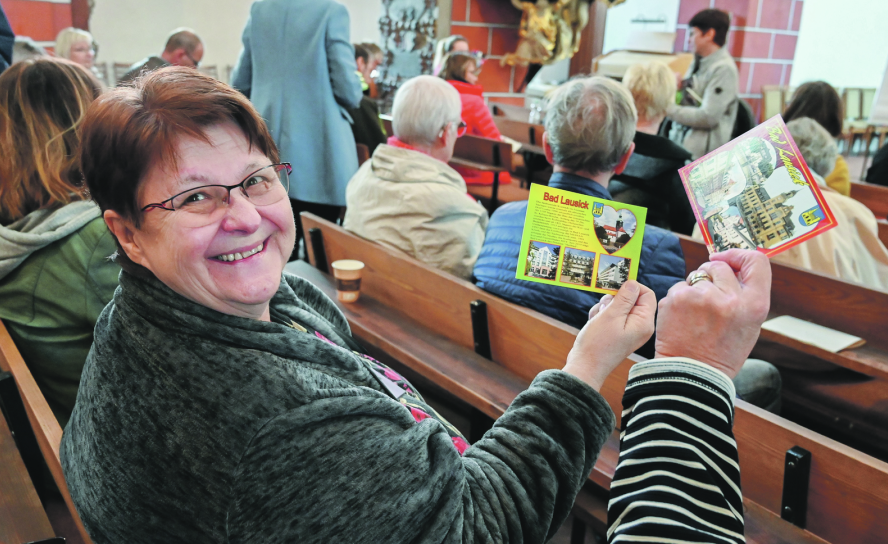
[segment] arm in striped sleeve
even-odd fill
[[[623,401],[619,462],[611,485],[608,512],[608,542],[685,543],[745,543],[739,464],[736,443],[732,435],[734,386],[725,374],[707,365],[689,359],[671,358],[638,363],[631,369]]]

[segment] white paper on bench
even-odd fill
[[[843,350],[856,345],[862,345],[864,339],[790,316],[781,316],[768,320],[762,324],[762,329],[777,333],[804,343],[812,345],[833,353]]]

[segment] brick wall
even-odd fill
[[[451,34],[459,34],[465,36],[469,41],[471,49],[483,51],[488,58],[483,67],[478,83],[483,86],[487,100],[524,106],[524,95],[515,92],[526,74],[526,68],[520,67],[500,66],[500,60],[506,53],[514,51],[518,42],[518,31],[521,14],[508,0],[452,0]]]
[[[54,44],[56,36],[62,29],[72,26],[72,12],[70,0],[55,0],[51,1],[31,0],[0,0],[3,9],[16,35],[30,37],[41,45],[51,48]]]
[[[688,51],[688,23],[695,13],[706,8],[722,9],[732,14],[732,24],[728,37],[727,48],[738,64],[740,79],[740,95],[751,104],[757,117],[761,117],[762,85],[788,85],[796,48],[803,5],[803,0],[681,0],[679,14],[675,51]]]

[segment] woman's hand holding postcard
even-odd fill
[[[531,186],[516,278],[541,283],[545,283],[594,292],[615,293],[627,279],[636,280],[647,209],[535,184]]]
[[[788,132],[782,118],[778,115],[679,170],[703,236],[711,253],[734,248],[755,249],[771,256],[799,244],[836,225],[835,217],[826,204],[817,185]]]

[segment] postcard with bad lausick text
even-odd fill
[[[532,184],[530,191],[516,278],[541,283],[601,293],[615,293],[627,279],[636,280],[647,209],[563,190]]]
[[[778,115],[679,170],[683,182],[710,253],[736,248],[755,249],[770,257],[836,226],[836,220],[826,203],[817,184],[787,130],[782,118]]]

